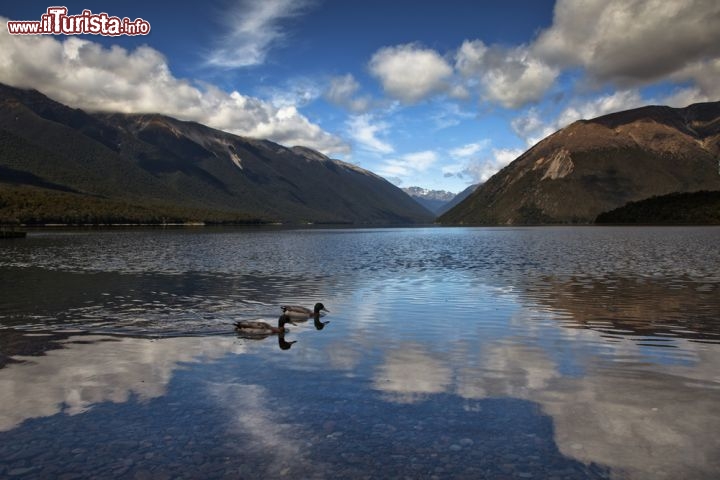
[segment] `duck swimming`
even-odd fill
[[[278,326],[275,327],[263,321],[239,321],[234,323],[236,331],[244,334],[253,335],[262,335],[283,334],[288,331],[285,327],[286,322],[295,325],[289,317],[283,314],[278,319]]]
[[[305,307],[293,305],[286,305],[281,307],[283,314],[294,319],[300,319],[304,320],[312,318],[316,318],[324,314],[319,313],[322,311],[330,313],[329,312],[322,303],[316,303],[313,310]]]

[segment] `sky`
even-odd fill
[[[377,173],[400,187],[414,186],[458,192],[489,177],[547,135],[577,120],[650,104],[683,107],[693,103],[720,100],[720,4],[717,0],[542,0],[463,1],[457,0],[208,0],[163,6],[156,2],[67,1],[61,4],[74,16],[85,10],[149,22],[151,29],[148,35],[130,36],[76,35],[10,35],[5,25],[7,20],[39,20],[49,7],[60,4],[30,0],[0,5],[0,82],[23,88],[34,88],[67,105],[87,110],[157,113],[198,122],[239,135],[270,139],[285,146],[303,145]]]

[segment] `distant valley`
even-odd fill
[[[411,187],[403,188],[404,191],[421,205],[436,215],[441,215],[459,203],[472,193],[476,189],[478,185],[474,184],[457,194],[441,190],[431,190],[418,187]]]

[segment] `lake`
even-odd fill
[[[267,227],[31,231],[27,238],[0,242],[0,478],[356,478],[717,479],[720,469],[720,227],[666,228],[642,227],[290,229]],[[312,307],[318,301],[330,311],[321,330],[311,321],[297,323],[284,338],[242,338],[233,332],[233,321],[260,318],[275,324],[284,303]]]

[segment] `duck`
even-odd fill
[[[251,335],[261,335],[284,334],[289,330],[285,326],[286,323],[296,324],[286,315],[281,315],[278,319],[278,326],[275,327],[263,321],[238,321],[234,323],[236,332]]]
[[[320,313],[321,311],[330,313],[329,312],[322,303],[316,303],[313,310],[302,306],[292,305],[285,305],[281,307],[283,314],[294,319],[299,319],[306,320],[311,318],[318,317],[325,314]]]

